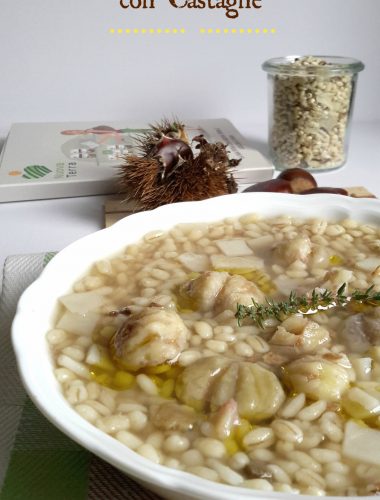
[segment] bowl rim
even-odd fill
[[[24,291],[19,301],[11,330],[12,342],[21,379],[28,394],[40,411],[57,427],[72,439],[135,479],[158,488],[195,498],[226,500],[233,498],[255,498],[292,499],[299,498],[299,494],[286,494],[278,492],[255,490],[212,482],[191,474],[155,464],[136,453],[83,419],[69,404],[59,390],[59,384],[55,379],[45,335],[48,330],[47,326],[52,324],[53,312],[52,305],[65,286],[57,283],[57,277],[61,277],[64,269],[64,281],[68,283],[76,273],[85,274],[90,265],[82,267],[87,257],[80,254],[80,266],[71,261],[78,251],[89,249],[97,255],[89,260],[92,264],[99,259],[98,255],[116,241],[122,240],[118,249],[106,255],[111,256],[129,244],[137,241],[152,230],[168,229],[179,223],[203,222],[208,223],[250,213],[277,216],[290,214],[300,218],[299,211],[302,207],[302,218],[319,218],[325,213],[336,214],[339,219],[352,216],[363,221],[375,221],[380,227],[380,199],[356,199],[337,195],[323,194],[304,196],[280,193],[240,193],[194,202],[184,202],[160,207],[152,211],[136,213],[121,220],[112,226],[83,237],[67,246],[49,262],[37,280]],[[37,329],[35,344],[30,342],[30,325]],[[336,500],[346,500],[351,497],[332,496]],[[302,498],[312,500],[316,497],[303,494]],[[47,299],[47,309],[41,301],[40,297]],[[363,500],[375,497],[366,495]],[[44,357],[33,357],[33,353]]]

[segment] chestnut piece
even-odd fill
[[[289,193],[293,193],[292,187],[290,182],[286,180],[276,178],[278,179],[274,179],[267,181],[257,183],[245,189],[243,192],[270,192]]]
[[[278,179],[283,179],[289,181],[291,185],[293,192],[297,194],[302,192],[306,190],[312,189],[317,187],[317,183],[314,177],[307,171],[301,168],[293,168],[282,171],[278,177]]]
[[[338,194],[348,196],[348,192],[344,189],[343,188],[325,187],[317,187],[315,188],[310,189],[300,192],[302,193],[298,193],[302,195],[315,194],[321,193]]]

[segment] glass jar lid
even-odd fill
[[[262,66],[263,70],[271,74],[278,74],[292,76],[306,76],[317,75],[319,76],[335,74],[354,74],[363,70],[365,66],[361,61],[353,58],[337,56],[329,56],[317,55],[309,56],[293,55],[291,56],[273,58],[264,62]]]

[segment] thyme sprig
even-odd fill
[[[266,304],[260,304],[252,298],[252,305],[247,306],[240,304],[237,305],[237,311],[235,315],[240,327],[244,318],[249,318],[255,322],[260,328],[264,329],[264,321],[271,318],[281,321],[288,316],[293,314],[300,313],[304,315],[310,314],[314,314],[320,311],[336,307],[343,307],[353,301],[365,305],[380,306],[380,292],[374,292],[374,284],[364,291],[354,290],[351,295],[346,295],[345,292],[347,286],[345,282],[335,293],[329,290],[317,291],[315,288],[310,295],[303,295],[297,296],[296,292],[292,291],[286,301],[275,302],[273,299],[266,298]]]

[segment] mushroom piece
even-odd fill
[[[360,354],[365,353],[372,346],[380,345],[380,312],[377,308],[373,308],[364,314],[357,314],[350,316],[345,320],[342,328],[339,334],[340,341],[344,343],[348,347],[349,351]]]
[[[263,461],[255,459],[251,459],[249,463],[245,468],[245,471],[248,477],[252,478],[271,479],[272,479],[273,475],[273,474],[268,467],[267,463]]]
[[[363,320],[366,333],[367,332],[371,342],[374,345],[380,345],[380,312],[379,308],[374,307],[368,314],[363,315]]]
[[[280,382],[275,374],[256,363],[241,362],[219,356],[213,356],[198,360],[186,368],[178,377],[175,389],[177,398],[183,403],[205,413],[215,412],[232,400],[236,403],[238,416],[253,422],[258,422],[273,416],[286,398]]]
[[[157,428],[169,431],[180,431],[184,432],[193,429],[194,426],[199,419],[199,417],[192,407],[181,405],[174,402],[170,402],[162,405],[152,405],[150,410],[152,422]]]
[[[156,366],[168,362],[173,362],[186,346],[188,331],[184,323],[178,314],[174,311],[158,307],[151,306],[144,309],[140,312],[130,315],[121,327],[111,339],[111,348],[116,358],[131,369],[139,369],[148,366]]]
[[[339,340],[344,343],[350,352],[361,354],[367,352],[371,345],[365,331],[363,318],[363,314],[354,314],[356,315],[349,316],[344,322],[343,328],[339,334]]]
[[[315,322],[307,319],[301,315],[293,315],[282,322],[272,337],[269,343],[275,346],[292,347],[296,353],[312,353],[317,351],[321,346],[325,346],[330,340],[330,335],[327,329],[326,329]]]

